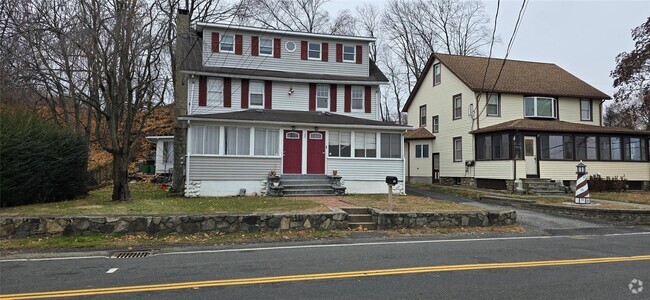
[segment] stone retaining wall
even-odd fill
[[[614,209],[592,207],[568,206],[548,204],[538,203],[532,200],[508,198],[502,197],[487,196],[481,198],[482,200],[495,202],[516,207],[528,208],[537,211],[550,214],[572,217],[593,221],[604,222],[616,225],[650,225],[650,210]]]
[[[341,210],[335,208],[333,212],[306,214],[279,214],[257,215],[251,214],[231,215],[193,216],[126,216],[98,217],[90,216],[60,217],[0,217],[0,239],[51,236],[62,235],[73,236],[87,234],[128,234],[183,233],[190,234],[206,232],[250,232],[283,230],[322,229],[344,229],[348,228],[347,214]]]
[[[373,220],[377,225],[377,229],[410,228],[431,228],[446,227],[465,226],[474,227],[515,224],[516,220],[516,211],[512,210],[508,211],[470,211],[448,212],[389,212],[373,209]]]

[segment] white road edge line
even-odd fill
[[[404,241],[382,242],[351,243],[345,244],[331,244],[309,245],[287,246],[248,248],[218,249],[212,250],[183,251],[173,252],[159,253],[154,256],[174,255],[197,254],[240,252],[270,251],[277,250],[303,249],[324,248],[350,247],[371,246],[406,245],[407,244],[426,244],[441,243],[470,242],[493,241],[520,240],[551,239],[574,238],[578,236],[583,237],[600,237],[623,236],[646,235],[650,235],[650,232],[634,232],[630,233],[620,233],[597,235],[572,235],[550,236],[507,237],[487,238],[463,239],[429,240]],[[107,256],[82,256],[78,257],[69,257],[10,259],[0,260],[0,263],[9,262],[26,262],[47,261],[66,260],[85,259],[110,258]]]
[[[111,274],[118,270],[118,268],[112,268],[110,269],[106,272],[107,274]]]

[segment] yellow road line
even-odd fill
[[[98,295],[159,291],[208,287],[258,284],[303,281],[363,277],[423,273],[457,271],[514,268],[556,266],[620,262],[650,260],[650,255],[613,257],[576,259],[518,262],[452,265],[386,269],[328,273],[323,273],[264,277],[233,279],[186,282],[144,285],[86,289],[25,293],[0,295],[0,299],[34,299]]]

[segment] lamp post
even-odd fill
[[[586,176],[587,172],[586,170],[586,166],[581,160],[578,165],[576,165],[577,170],[576,175],[577,173],[577,178],[575,195],[574,202],[577,204],[590,204],[590,197],[588,187],[588,182]]]

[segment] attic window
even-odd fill
[[[524,105],[525,117],[550,118],[556,118],[556,107],[557,103],[555,98],[545,97],[524,97]]]
[[[234,52],[234,36],[232,35],[224,35],[221,40],[220,43],[220,51],[223,52]]]
[[[440,63],[433,65],[434,73],[434,80],[433,85],[439,85],[441,82],[441,67]]]

